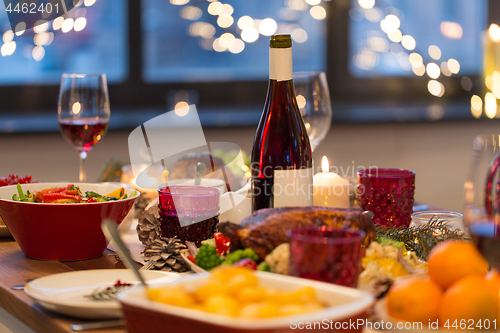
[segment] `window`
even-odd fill
[[[418,1],[396,0],[373,1],[369,0],[353,1],[349,12],[350,20],[350,60],[349,72],[356,77],[385,76],[421,76],[425,73],[424,64],[433,63],[440,66],[444,76],[451,76],[450,66],[454,72],[458,61],[461,75],[479,75],[482,64],[482,53],[481,34],[487,27],[487,1],[483,0],[422,0]],[[454,59],[451,64],[447,64],[449,59]]]
[[[314,18],[309,11],[312,7],[303,1],[275,1],[263,0],[241,1],[222,1],[227,3],[203,1],[174,6],[165,0],[144,0],[142,4],[142,19],[144,67],[144,79],[149,82],[179,82],[264,80],[268,78],[268,54],[269,36],[275,33],[289,33],[293,36],[294,70],[308,70],[323,71],[325,67],[325,24],[321,17]]]
[[[245,107],[260,109],[265,97],[268,73],[268,35],[275,33],[291,33],[294,40],[294,71],[327,71],[333,103],[377,103],[387,101],[392,104],[441,102],[471,97],[471,92],[464,89],[461,78],[465,76],[476,85],[482,68],[481,36],[487,25],[487,13],[494,0],[272,0],[209,0],[75,0],[79,5],[69,13],[73,22],[64,28],[52,21],[46,31],[28,31],[21,36],[13,36],[5,12],[0,9],[0,33],[4,39],[0,43],[0,111],[54,109],[61,72],[106,72],[110,86],[110,98],[114,110],[122,108],[171,108],[177,97],[194,96],[188,103],[196,103],[200,110],[225,107],[229,109]],[[425,65],[432,62],[440,73],[437,81],[447,89],[440,99],[430,93]]]
[[[0,25],[3,38],[0,60],[0,85],[25,84],[31,84],[58,85],[63,72],[105,72],[110,83],[122,82],[126,79],[128,70],[127,57],[127,13],[126,0],[99,1],[89,0],[80,0],[67,19],[59,18],[49,23],[38,26],[33,29],[29,29],[19,36],[15,36],[11,29],[7,14],[2,4],[0,11]]]
[[[328,24],[329,40],[329,51],[328,73],[334,100],[342,102],[379,103],[387,105],[443,104],[451,100],[460,101],[470,100],[472,93],[481,89],[481,84],[478,79],[482,69],[482,54],[481,39],[484,31],[487,27],[487,13],[492,1],[480,0],[476,1],[462,0],[428,0],[416,1],[394,0],[341,0],[330,3]],[[431,77],[427,72],[429,62],[434,64],[430,66]],[[440,59],[433,59],[430,53],[435,57]]]

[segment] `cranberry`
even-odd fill
[[[19,184],[24,184],[33,183],[31,175],[28,175],[24,177],[20,177],[16,174],[11,174],[7,177],[0,177],[0,187],[3,186]]]
[[[7,178],[3,177],[1,177],[0,180],[0,187],[5,186],[7,186],[9,184],[9,180]]]

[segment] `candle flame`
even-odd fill
[[[75,115],[80,113],[81,109],[81,103],[79,102],[75,102],[72,107],[72,111]]]
[[[163,169],[163,174],[165,182],[169,183],[168,182],[168,177],[169,171],[165,169],[164,171]]]
[[[491,40],[495,42],[500,42],[500,26],[499,26],[496,24],[491,24],[488,30],[488,34]]]
[[[322,161],[322,172],[324,173],[329,172],[329,164],[328,160],[326,156],[323,156]]]

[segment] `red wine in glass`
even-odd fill
[[[491,266],[497,269],[500,269],[500,230],[499,226],[491,221],[482,221],[470,224],[469,229],[472,239],[476,246],[476,247]]]
[[[59,120],[59,126],[62,133],[66,140],[72,145],[79,150],[88,152],[92,146],[102,139],[107,130],[109,121],[106,119],[84,118],[80,119],[63,119]]]
[[[465,194],[464,222],[467,226],[473,242],[482,255],[492,267],[500,269],[500,165],[499,134],[490,134],[488,135],[479,135],[473,140],[471,160],[468,175],[464,184]]]
[[[79,179],[80,182],[86,182],[87,177],[85,167],[85,161],[88,153],[96,143],[100,141],[107,131],[110,115],[110,110],[106,76],[105,74],[85,74],[63,73],[60,88],[58,106],[58,119],[60,130],[65,139],[79,151],[80,162]]]

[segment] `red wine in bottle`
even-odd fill
[[[252,201],[253,211],[265,208],[292,206],[312,206],[312,181],[313,177],[312,162],[312,154],[309,139],[297,104],[293,82],[292,55],[292,43],[290,35],[273,35],[270,42],[270,77],[266,101],[260,122],[258,126],[253,146],[251,171],[252,175]]]

